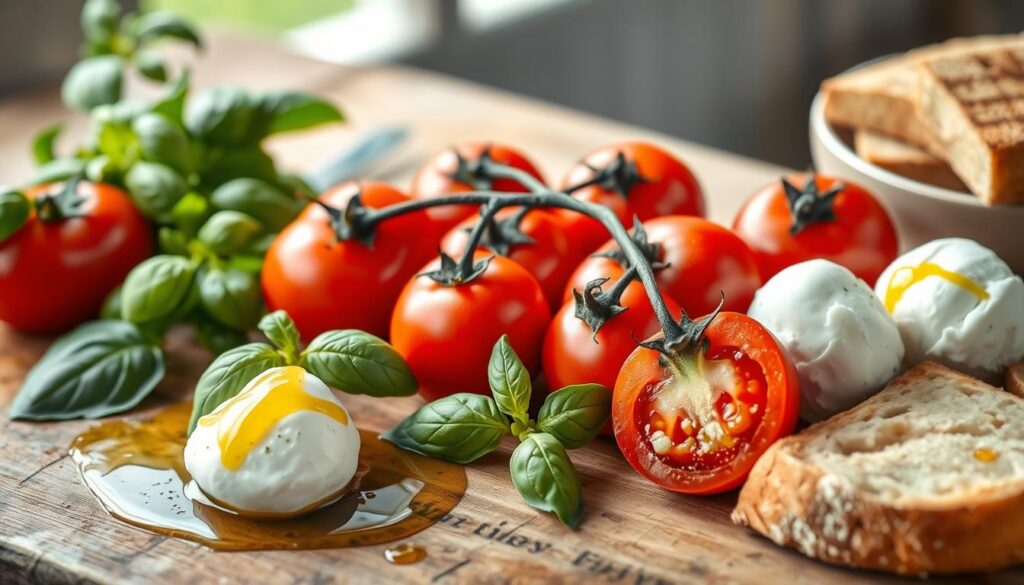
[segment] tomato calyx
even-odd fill
[[[596,335],[606,322],[627,309],[621,305],[621,297],[627,287],[636,277],[636,268],[630,268],[613,286],[605,292],[602,287],[611,279],[606,277],[590,280],[581,292],[573,288],[573,294],[575,301],[575,317],[581,320],[591,328],[593,341],[597,343]]]
[[[634,216],[634,223],[629,235],[630,240],[646,259],[652,270],[658,270],[668,267],[669,264],[660,260],[661,252],[661,245],[657,242],[650,242],[648,236],[639,219]],[[621,246],[616,246],[606,251],[597,253],[591,256],[609,258],[627,269],[631,267],[631,263]]]
[[[720,302],[714,311],[708,315],[695,321],[690,319],[685,310],[682,310],[679,321],[672,320],[673,324],[672,331],[666,329],[663,336],[639,343],[640,346],[659,352],[667,361],[682,363],[692,359],[692,355],[705,353],[710,344],[705,334],[706,330],[721,311],[724,305],[725,297],[723,292]]]
[[[522,220],[531,209],[525,206],[511,216],[502,219],[488,218],[481,218],[481,222],[485,223],[479,244],[494,253],[503,256],[508,256],[513,246],[520,245],[531,245],[535,243],[534,239],[523,232],[520,227]],[[468,227],[464,230],[471,234],[474,228]]]
[[[469,283],[483,275],[495,256],[489,256],[476,262],[457,262],[443,251],[440,251],[440,265],[438,269],[420,274],[419,276],[428,278],[444,286],[456,286]],[[472,249],[467,252],[472,257]]]
[[[642,176],[635,162],[626,158],[623,152],[619,151],[613,160],[603,167],[596,167],[586,162],[582,163],[594,173],[592,178],[580,184],[569,187],[565,191],[569,193],[591,185],[596,185],[605,191],[615,193],[627,200],[631,189],[639,184],[651,182],[650,180]]]
[[[793,221],[790,227],[790,233],[794,236],[810,225],[823,222],[836,221],[833,205],[835,197],[846,188],[842,183],[836,183],[824,193],[819,193],[815,173],[810,173],[802,190],[789,183],[785,178],[781,179],[782,185],[788,201]]]
[[[329,224],[335,237],[335,243],[354,240],[371,247],[376,235],[376,223],[371,220],[371,212],[361,201],[361,191],[356,193],[348,202],[344,210],[334,207],[316,199],[312,201],[322,208],[329,215]]]
[[[77,174],[66,181],[56,193],[42,195],[37,198],[35,202],[37,218],[44,223],[52,223],[74,217],[80,217],[86,214],[80,207],[85,203],[86,199],[78,194],[78,187],[84,178],[81,174]]]
[[[454,151],[457,163],[454,171],[449,176],[452,180],[470,185],[474,190],[481,191],[491,190],[493,178],[488,171],[488,163],[495,163],[491,153],[491,145],[486,145],[477,158],[467,158],[458,151]]]

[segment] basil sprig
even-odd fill
[[[211,412],[222,403],[238,394],[248,382],[267,369],[289,365],[302,366],[331,386],[343,392],[379,396],[403,396],[415,393],[418,386],[410,370],[396,350],[382,340],[364,332],[348,330],[329,331],[316,338],[305,350],[299,353],[300,341],[299,334],[294,324],[284,311],[277,311],[261,318],[259,327],[271,343],[256,342],[233,348],[219,355],[199,379],[193,400],[193,409],[189,427],[190,434],[199,418]]]
[[[520,441],[509,460],[512,482],[528,504],[540,510],[554,513],[566,525],[576,528],[582,518],[583,506],[579,477],[565,450],[582,446],[595,438],[609,418],[611,394],[605,387],[595,384],[568,386],[549,395],[542,406],[535,421],[528,413],[532,390],[529,373],[516,354],[506,335],[494,345],[488,368],[488,377],[493,397],[473,394],[455,394],[426,404],[393,428],[381,434],[381,438],[407,450],[461,464],[468,464],[496,450],[505,436],[510,434]]]
[[[40,420],[61,420],[84,417],[96,418],[133,408],[153,390],[164,375],[165,367],[163,353],[158,343],[133,324],[122,321],[97,321],[82,325],[53,344],[27,376],[10,409],[11,419]]]

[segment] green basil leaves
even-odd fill
[[[95,418],[117,413],[133,407],[152,391],[165,374],[164,354],[158,345],[145,337],[135,325],[122,321],[98,321],[82,325],[53,344],[36,366],[29,372],[11,407],[11,419],[40,420],[62,420],[82,417]]]
[[[0,191],[0,242],[4,241],[20,229],[29,218],[31,210],[31,204],[28,199],[23,193],[13,190]]]
[[[88,111],[97,106],[117,102],[121,97],[123,59],[115,55],[101,55],[82,60],[74,65],[66,76],[61,89],[61,95],[65,104],[71,108]]]
[[[570,386],[548,395],[535,422],[528,416],[532,390],[530,375],[513,349],[507,336],[503,336],[494,346],[488,366],[488,378],[493,397],[470,394],[455,394],[427,404],[380,437],[400,447],[425,455],[463,464],[470,463],[494,451],[506,435],[511,434],[520,441],[510,459],[510,470],[513,483],[527,503],[540,510],[555,513],[562,522],[574,529],[582,518],[583,506],[579,477],[565,450],[580,447],[595,438],[609,418],[611,394],[605,387],[594,384]]]
[[[193,399],[193,409],[189,424],[189,434],[193,430],[199,418],[213,411],[219,404],[237,395],[254,377],[271,368],[287,365],[283,356],[267,343],[249,343],[224,352],[218,356],[199,379]]]
[[[373,396],[406,396],[414,394],[418,390],[418,385],[409,367],[400,354],[384,341],[368,333],[356,330],[327,331],[313,340],[301,355],[300,365],[319,377],[328,385],[353,394],[367,394]]]
[[[161,255],[150,258],[140,264],[130,272],[124,283],[121,295],[122,319],[135,323],[145,323],[161,320],[175,315],[187,304],[192,291],[196,268],[187,258],[176,256]]]

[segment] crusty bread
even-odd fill
[[[869,130],[860,130],[855,133],[854,144],[855,150],[859,157],[870,163],[894,173],[917,181],[949,189],[966,192],[967,188],[946,162],[917,147]]]
[[[1011,365],[1007,370],[1005,376],[1005,390],[1019,397],[1024,398],[1024,362]]]
[[[750,527],[777,543],[829,563],[912,575],[995,570],[1024,561],[1024,400],[938,364],[925,363],[900,376],[875,396],[860,405],[774,444],[757,463],[741,493],[732,517],[735,523]]]
[[[1024,41],[1003,47],[925,60],[919,64],[919,109],[922,117],[932,128],[954,170],[982,202],[990,205],[1024,202]]]
[[[822,85],[825,101],[824,116],[831,124],[875,131],[923,148],[937,156],[944,157],[944,151],[928,125],[917,116],[918,71],[916,67],[919,61],[945,55],[988,48],[1021,40],[1019,35],[983,36],[949,40],[943,43],[920,48],[902,55],[871,64],[826,80]]]

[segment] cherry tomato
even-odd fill
[[[704,197],[699,183],[687,165],[660,147],[644,142],[626,142],[604,147],[592,152],[569,171],[562,183],[562,188],[569,188],[594,178],[596,170],[612,166],[615,171],[610,180],[574,191],[573,196],[584,201],[603,204],[613,210],[624,225],[631,225],[635,215],[643,221],[666,215],[689,215],[705,217]],[[570,210],[558,210],[568,221],[570,238],[580,247],[593,250],[608,239],[608,232],[601,223],[589,217]]]
[[[762,283],[754,257],[747,245],[728,229],[701,218],[681,216],[666,216],[642,223],[649,242],[658,243],[659,251],[657,261],[668,265],[655,270],[656,279],[663,293],[678,302],[689,315],[708,314],[717,307],[723,293],[725,297],[724,310],[745,312],[753,299],[753,295]],[[572,288],[580,289],[591,280],[602,277],[618,278],[625,270],[619,261],[598,255],[619,250],[615,241],[609,241],[581,264],[570,278],[563,297],[567,300],[572,298]]]
[[[421,396],[429,401],[460,392],[489,394],[487,368],[493,346],[503,334],[508,334],[511,345],[532,375],[539,369],[541,343],[550,315],[543,293],[535,278],[517,263],[503,256],[494,256],[483,273],[475,279],[456,285],[441,284],[426,276],[417,276],[408,283],[397,302],[391,324],[391,343],[406,360],[419,382]],[[478,251],[474,256],[475,261],[485,260],[489,255]],[[426,271],[438,270],[440,263],[436,261],[427,266]]]
[[[565,235],[563,221],[553,214],[539,209],[530,210],[523,215],[520,208],[505,208],[496,215],[496,227],[485,232],[482,244],[478,249],[486,249],[494,253],[506,256],[521,265],[537,279],[551,308],[555,310],[562,305],[562,292],[569,277],[582,258],[579,251],[573,247]],[[479,223],[479,218],[469,218],[452,229],[441,241],[441,249],[454,258],[461,257],[467,244],[470,230]],[[533,242],[516,243],[516,222],[519,217],[518,232]]]
[[[479,190],[491,190],[503,192],[526,192],[530,190],[517,182],[509,179],[488,180],[474,176],[474,165],[485,155],[492,160],[524,171],[543,182],[543,177],[535,165],[520,151],[512,147],[494,143],[475,142],[463,144],[439,154],[422,166],[412,180],[411,195],[412,199],[425,199]],[[447,205],[428,209],[427,213],[436,226],[439,238],[460,222],[476,213],[479,207],[474,205]],[[463,173],[476,182],[469,182],[455,177]],[[460,158],[463,165],[460,173]]]
[[[811,259],[824,258],[844,266],[872,286],[885,268],[898,256],[898,236],[889,214],[870,192],[855,184],[820,175],[811,175],[812,183],[805,174],[793,174],[785,180],[791,187],[785,187],[781,181],[767,185],[747,200],[734,220],[733,228],[750,246],[757,260],[763,279],[767,280],[786,267]],[[792,209],[797,205],[796,218]]]
[[[650,481],[666,489],[689,494],[712,494],[730,490],[742,484],[756,461],[772,443],[793,431],[799,412],[799,387],[795,369],[779,342],[760,324],[743,314],[724,312],[715,317],[705,334],[709,344],[706,354],[697,349],[686,355],[666,359],[657,351],[642,347],[635,350],[626,361],[617,379],[613,395],[612,416],[616,441],[630,465]]]
[[[51,203],[62,197],[66,184],[43,185],[26,190],[25,195],[36,203],[25,225],[0,244],[0,319],[18,330],[30,333],[53,333],[65,331],[97,315],[105,299],[124,279],[133,267],[153,253],[153,240],[149,225],[124,191],[108,184],[79,181],[73,193],[66,193],[67,200],[82,198],[75,209],[42,212],[44,204],[51,211],[56,208],[43,201],[48,199]]]
[[[660,331],[660,326],[643,285],[638,281],[633,281],[624,290],[618,304],[626,310],[613,316],[605,322],[595,335],[589,325],[576,316],[576,300],[565,303],[557,313],[549,326],[543,344],[542,365],[549,389],[557,390],[569,385],[595,383],[613,389],[621,366],[637,346],[637,339],[645,339]],[[675,319],[679,314],[680,308],[672,299],[664,298],[667,307]],[[611,436],[610,421],[602,433]],[[614,283],[610,281],[602,287],[606,292]]]
[[[270,310],[282,309],[288,312],[304,339],[309,339],[327,330],[340,329],[360,329],[381,337],[388,335],[391,312],[404,285],[435,253],[429,219],[424,212],[412,212],[379,223],[371,246],[357,240],[339,241],[331,225],[329,213],[317,205],[310,205],[276,237],[266,255],[261,277],[265,301]],[[341,184],[324,193],[319,201],[343,211],[352,197],[359,194],[364,205],[371,208],[381,208],[408,201],[404,194],[387,184],[368,180]]]

